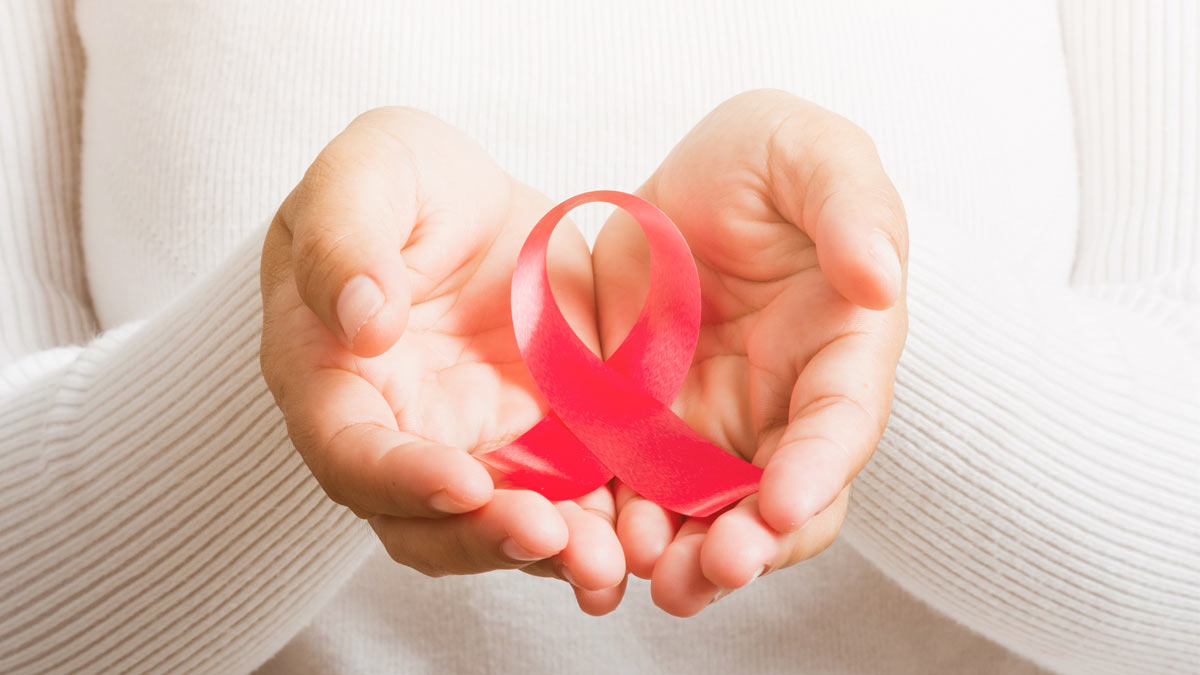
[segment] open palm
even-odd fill
[[[509,307],[510,280],[518,251],[532,225],[551,205],[548,199],[508,176],[476,145],[449,126],[414,111],[383,110],[361,118],[329,146],[282,209],[266,246],[284,261],[264,261],[264,295],[268,305],[264,334],[264,366],[301,454],[330,496],[366,517],[394,558],[428,574],[466,573],[500,567],[521,567],[532,573],[570,579],[585,610],[605,611],[618,602],[625,566],[611,523],[612,495],[605,487],[574,502],[552,504],[532,491],[494,488],[484,465],[470,456],[507,444],[542,418],[547,409],[518,352]],[[321,262],[342,257],[363,269],[385,293],[392,316],[376,316],[354,337],[314,312],[301,296],[326,280],[320,269],[293,265],[292,258]],[[563,314],[586,343],[598,348],[589,255],[582,237],[571,227],[552,240],[551,275]],[[349,220],[359,227],[336,229]]]
[[[699,611],[721,592],[744,585],[762,572],[803,560],[823,550],[835,538],[845,510],[848,485],[876,445],[889,415],[892,380],[906,330],[901,259],[905,244],[902,208],[863,132],[839,117],[780,92],[753,92],[730,100],[712,113],[685,138],[637,193],[670,215],[689,242],[699,270],[704,309],[695,359],[672,409],[691,426],[721,446],[765,468],[760,492],[718,517],[683,521],[623,487],[618,490],[618,529],[631,572],[651,578],[654,600],[667,611],[685,616]],[[618,346],[639,312],[648,277],[648,251],[638,226],[623,212],[616,212],[598,238],[593,255],[602,346],[606,355]]]

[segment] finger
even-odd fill
[[[321,152],[275,216],[292,233],[292,255],[297,286],[304,301],[345,346],[361,356],[373,356],[387,350],[402,333],[407,321],[412,292],[401,253],[418,217],[418,160],[398,138],[397,129],[427,123],[430,118],[415,112],[392,109],[371,112],[356,119]]]
[[[820,267],[835,289],[848,300],[868,309],[887,309],[900,298],[907,256],[907,227],[902,201],[885,171],[870,136],[858,126],[833,113],[790,96],[779,104],[784,107],[783,121],[770,138],[768,177],[773,202],[783,216],[803,229],[815,243]]]
[[[715,520],[703,542],[700,554],[700,565],[705,578],[718,587],[725,589],[735,589],[745,586],[762,573],[764,569],[778,558],[782,547],[784,536],[772,529],[760,516],[756,496],[752,495],[741,501],[733,508],[719,515]]]
[[[267,229],[260,264],[260,289],[264,303],[264,318],[270,320],[274,315],[282,313],[280,305],[286,304],[289,296],[282,291],[285,285],[295,285],[291,258],[292,238],[291,234],[279,219],[275,218]]]
[[[424,517],[466,512],[484,505],[493,495],[493,483],[487,470],[466,451],[419,439],[398,430],[392,410],[374,387],[356,375],[340,369],[324,368],[296,380],[280,401],[291,438],[315,477],[333,500],[365,513],[410,517]]]
[[[698,613],[711,603],[719,588],[703,575],[700,563],[701,548],[709,526],[708,519],[689,518],[683,525],[675,538],[663,553],[654,568],[651,578],[651,596],[655,604],[668,613],[680,617],[689,617]]]
[[[588,614],[595,616],[602,616],[615,610],[623,598],[627,584],[627,577],[623,577],[620,583],[610,588],[593,591],[573,587],[577,602],[581,610]]]
[[[440,519],[408,518],[381,515],[370,518],[369,522],[393,560],[431,576],[480,573],[496,569],[516,569],[557,554],[568,544],[568,530],[560,514],[553,504],[537,493],[524,490],[497,490],[492,500],[475,511]]]
[[[558,507],[568,525],[570,540],[567,546],[558,556],[565,578],[575,587],[591,591],[597,591],[614,587],[625,579],[626,569],[624,554],[614,528],[614,505],[611,492],[605,486],[578,500],[559,503]]]
[[[847,485],[827,508],[811,519],[801,530],[785,535],[781,545],[778,557],[766,567],[765,572],[781,569],[810,559],[823,552],[835,541],[839,534],[846,515],[851,487]]]
[[[611,588],[621,583],[626,574],[624,555],[613,527],[614,507],[612,495],[606,485],[576,500],[557,502],[555,505],[567,526],[569,537],[568,545],[554,558],[527,567],[524,571],[542,576],[554,576],[569,582],[574,587],[589,591],[597,591]]]
[[[655,565],[675,536],[683,521],[682,517],[634,493],[632,489],[617,482],[617,518],[616,533],[622,547],[629,572],[643,579],[651,578]]]
[[[903,341],[870,331],[843,334],[824,347],[804,366],[793,388],[789,408],[787,425],[775,448],[763,448],[761,461],[756,454],[756,462],[764,466],[759,492],[759,508],[765,521],[779,532],[795,531],[828,506],[867,462],[881,438],[889,415],[892,396],[892,374]],[[895,326],[884,326],[881,331],[892,331]]]
[[[788,567],[812,558],[830,546],[836,538],[845,516],[849,487],[829,507],[797,532],[782,534],[772,529],[758,516],[755,504],[748,499],[716,519],[703,541],[700,556],[701,569],[705,577],[720,589],[714,597],[714,601],[727,596],[731,591],[743,588],[763,574]]]
[[[619,605],[624,595],[627,578],[623,553],[613,528],[615,506],[612,493],[607,487],[602,487],[583,497],[555,504],[568,527],[569,537],[567,547],[555,557],[526,566],[523,571],[540,576],[560,578],[571,585],[579,607],[586,613],[597,616],[609,613]]]

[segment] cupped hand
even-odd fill
[[[506,488],[474,455],[504,445],[535,424],[547,410],[517,350],[510,313],[509,291],[514,262],[526,234],[552,203],[501,170],[481,148],[458,131],[426,114],[388,107],[363,114],[327,146],[280,208],[265,238],[261,273],[264,314],[261,366],[303,460],[331,498],[366,518],[394,560],[430,575],[463,574],[511,567],[571,581],[581,608],[592,613],[607,613],[619,603],[624,587],[625,563],[613,526],[614,502],[607,487],[573,501],[554,503],[531,491]],[[585,242],[574,228],[560,228],[551,242],[550,273],[557,301],[584,342],[598,349],[590,258]]]
[[[903,208],[867,134],[850,122],[815,105],[778,91],[755,91],[735,97],[718,107],[684,138],[637,193],[668,214],[685,235],[698,264],[703,301],[701,331],[694,361],[672,409],[701,434],[764,469],[759,491],[716,517],[682,520],[623,486],[617,485],[618,532],[631,573],[651,579],[653,601],[672,614],[688,616],[763,573],[803,561],[825,549],[837,535],[846,510],[849,484],[877,446],[889,415],[894,374],[908,328],[903,286],[908,241]],[[622,211],[615,212],[596,241],[593,256],[602,351],[606,358],[621,342],[638,314],[648,281],[647,245],[637,225]]]

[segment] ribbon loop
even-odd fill
[[[698,272],[685,239],[665,213],[635,195],[615,191],[593,191],[568,199],[550,210],[531,231],[519,255],[512,282],[512,315],[518,346],[532,377],[548,401],[551,413],[513,443],[481,457],[520,486],[538,491],[552,500],[571,499],[592,491],[616,476],[641,495],[679,514],[706,516],[757,490],[761,469],[722,450],[695,432],[669,409],[686,376],[696,349],[701,311]],[[546,258],[551,233],[564,216],[577,205],[605,201],[626,210],[640,224],[649,244],[651,270],[648,296],[630,333],[607,361],[600,360],[572,331],[551,293]]]

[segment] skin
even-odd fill
[[[570,581],[581,609],[597,615],[613,610],[622,598],[627,570],[650,579],[654,602],[673,615],[689,616],[756,576],[813,557],[835,539],[845,511],[849,482],[871,455],[889,415],[892,379],[907,328],[903,294],[907,239],[902,207],[866,133],[840,117],[782,92],[756,90],[724,102],[682,141],[638,193],[671,215],[690,243],[700,271],[705,310],[697,355],[673,410],[712,441],[765,468],[760,492],[714,518],[682,520],[617,484],[570,502],[551,503],[533,492],[512,489],[473,456],[506,444],[547,412],[517,352],[507,300],[513,265],[526,233],[553,203],[499,169],[482,149],[451,127],[415,110],[387,108],[364,114],[326,148],[281,207],[267,235],[261,264],[264,313],[262,368],[300,454],[330,497],[367,519],[394,560],[433,576],[511,568]],[[550,274],[556,300],[583,341],[605,356],[619,345],[645,298],[646,246],[636,225],[618,210],[600,234],[592,257],[575,228],[559,227],[551,241]],[[367,278],[385,298],[343,327],[346,293]]]
[[[450,126],[414,110],[390,108],[363,114],[328,145],[278,211],[265,240],[261,271],[264,317],[262,369],[301,456],[329,496],[367,520],[394,560],[432,576],[512,568],[571,581],[581,609],[602,614],[619,604],[626,576],[623,555],[613,528],[614,503],[608,487],[571,502],[552,503],[532,491],[505,488],[473,455],[503,446],[537,422],[547,410],[520,357],[513,332],[507,294],[517,253],[533,223],[554,204],[501,170],[480,147]],[[551,284],[569,322],[585,342],[598,350],[590,261],[586,244],[575,228],[563,227],[551,241]],[[345,330],[338,319],[339,295],[350,280],[364,276],[381,289],[387,302],[362,325]]]
[[[783,92],[757,91],[735,97],[714,110],[683,139],[637,193],[668,214],[684,234],[697,261],[704,305],[698,349],[673,410],[688,424],[719,445],[765,469],[759,492],[716,517],[683,520],[618,485],[618,532],[632,573],[650,579],[653,601],[670,614],[689,616],[760,575],[810,558],[833,543],[845,514],[850,482],[875,449],[889,417],[894,374],[908,326],[902,288],[908,243],[902,205],[866,133],[845,119]],[[593,255],[603,354],[615,351],[637,316],[648,282],[647,247],[638,226],[623,212],[616,212],[599,235]]]

